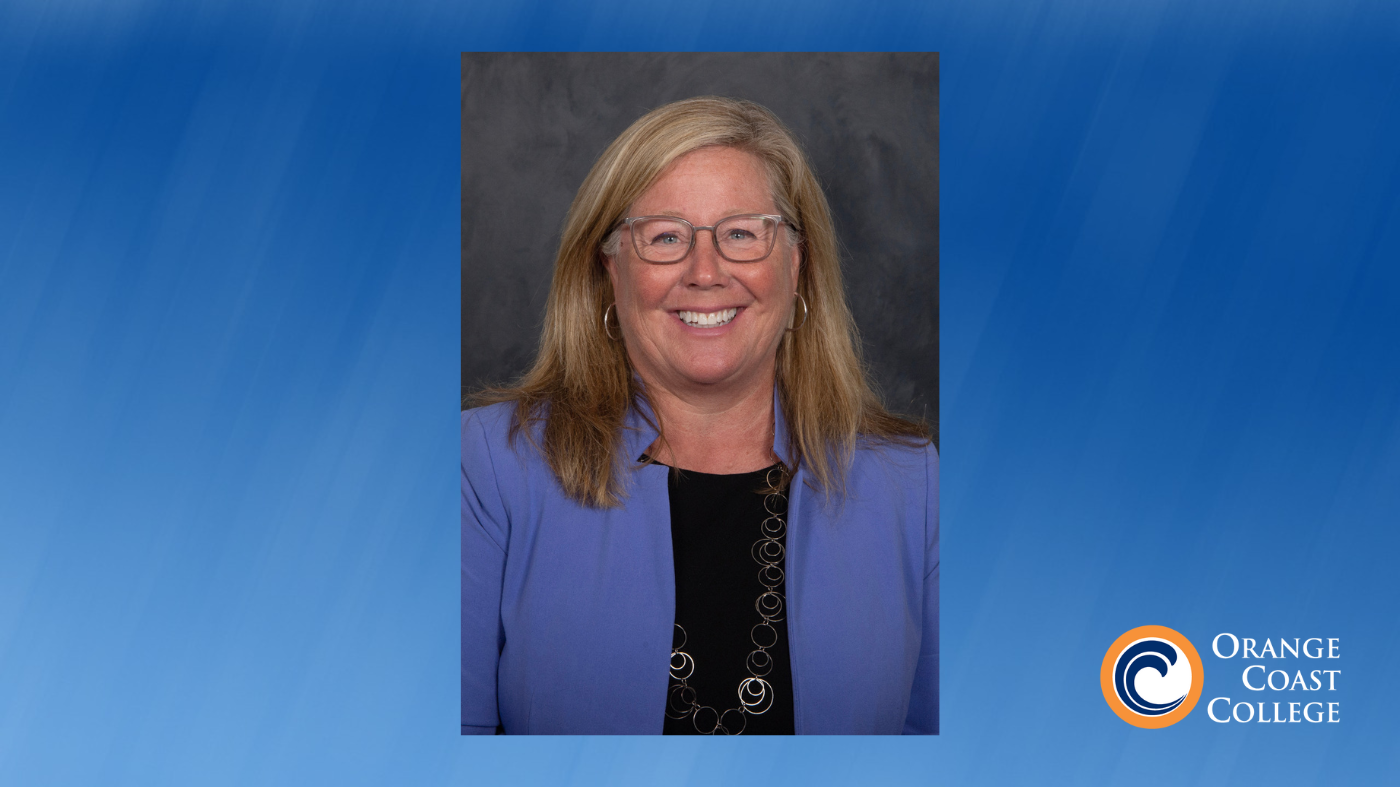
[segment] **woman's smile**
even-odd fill
[[[694,328],[716,328],[728,325],[735,319],[742,309],[737,307],[709,311],[679,310],[675,312],[677,316],[686,326]]]

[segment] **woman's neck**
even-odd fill
[[[773,384],[770,378],[767,383],[748,387],[737,395],[713,396],[679,394],[658,386],[647,386],[648,399],[661,423],[665,440],[659,437],[648,449],[647,454],[662,464],[703,473],[730,474],[750,472],[770,466],[775,460],[772,449],[774,437]]]

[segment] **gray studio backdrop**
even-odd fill
[[[533,360],[564,216],[575,193],[599,153],[642,114],[664,103],[700,95],[722,95],[753,100],[771,109],[793,130],[809,156],[829,199],[842,246],[845,286],[872,372],[891,409],[938,423],[938,61],[936,53],[469,53],[462,55],[462,393],[521,375]]]

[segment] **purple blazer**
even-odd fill
[[[667,474],[665,466],[628,467],[627,495],[622,508],[602,510],[582,506],[566,496],[544,460],[521,435],[513,445],[506,440],[513,406],[502,404],[462,412],[461,629],[462,734],[492,734],[500,723],[509,734],[661,734],[667,697],[675,599]],[[854,453],[846,498],[828,503],[807,484],[799,466],[790,490],[785,574],[796,733],[801,734],[938,734],[938,582],[939,578],[938,457],[935,449],[862,444]],[[658,436],[635,409],[628,415],[624,455],[638,457]],[[787,464],[785,423],[777,403],[774,453]]]

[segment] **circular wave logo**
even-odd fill
[[[1106,701],[1116,714],[1129,724],[1144,728],[1160,728],[1172,725],[1186,716],[1195,706],[1203,690],[1203,665],[1192,643],[1179,633],[1164,626],[1143,626],[1130,630],[1119,637],[1107,651],[1101,667],[1101,687]]]

